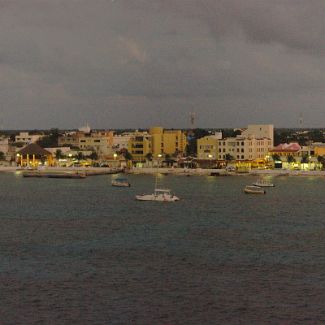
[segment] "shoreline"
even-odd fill
[[[178,176],[213,176],[217,177],[230,176],[310,176],[325,177],[325,171],[313,171],[291,170],[260,170],[256,169],[245,172],[229,172],[224,169],[203,169],[199,168],[195,169],[179,168],[131,168],[124,173],[129,174],[154,174],[158,173],[168,175],[168,174]],[[39,173],[83,173],[89,176],[94,175],[99,175],[119,173],[123,173],[123,169],[104,167],[46,167],[35,171]],[[0,173],[11,173],[29,171],[28,169],[21,169],[17,167],[10,167],[0,166]]]

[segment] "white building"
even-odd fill
[[[31,143],[35,143],[36,142],[44,136],[40,134],[31,135],[27,132],[20,132],[20,134],[15,136],[15,142],[18,143],[22,143],[26,145]]]
[[[7,155],[9,151],[9,138],[3,137],[1,138],[0,139],[0,152],[5,153],[3,154]]]
[[[131,138],[135,136],[134,135],[130,133],[127,133],[119,135],[114,135],[113,138],[113,143],[112,147],[114,152],[117,152],[124,149],[124,150],[128,150],[128,145]]]
[[[229,158],[237,160],[249,160],[264,159],[267,155],[269,151],[273,148],[273,142],[274,134],[273,136],[274,129],[273,125],[249,125],[241,134],[235,137],[227,138],[218,141],[218,153],[219,151],[218,159],[223,160]]]

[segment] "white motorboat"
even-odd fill
[[[244,192],[247,194],[266,194],[266,191],[261,188],[261,187],[253,185],[249,185],[245,187]]]
[[[136,195],[136,200],[143,201],[150,201],[169,202],[173,202],[181,200],[177,197],[178,196],[173,195],[169,189],[158,189],[156,188],[153,194],[150,194]]]
[[[263,187],[274,187],[275,185],[266,179],[261,178],[259,179],[253,183],[254,186]]]
[[[120,187],[129,187],[131,186],[127,179],[123,178],[115,178],[117,179],[113,179],[111,183],[113,185],[111,186]]]

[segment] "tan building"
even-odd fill
[[[100,131],[96,132],[86,133],[78,138],[79,142],[78,147],[83,150],[92,150],[96,152],[99,156],[107,156],[112,155],[113,135],[114,135],[112,131],[103,131],[99,132]]]
[[[89,150],[94,151],[100,156],[108,156],[112,155],[113,138],[114,134],[113,131],[92,131],[88,133],[80,131],[73,132],[67,133],[59,137],[58,142],[58,146],[70,146],[74,148],[78,148],[82,150]]]

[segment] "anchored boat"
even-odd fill
[[[244,192],[247,194],[266,194],[266,191],[261,188],[261,187],[253,185],[249,185],[245,187]]]

